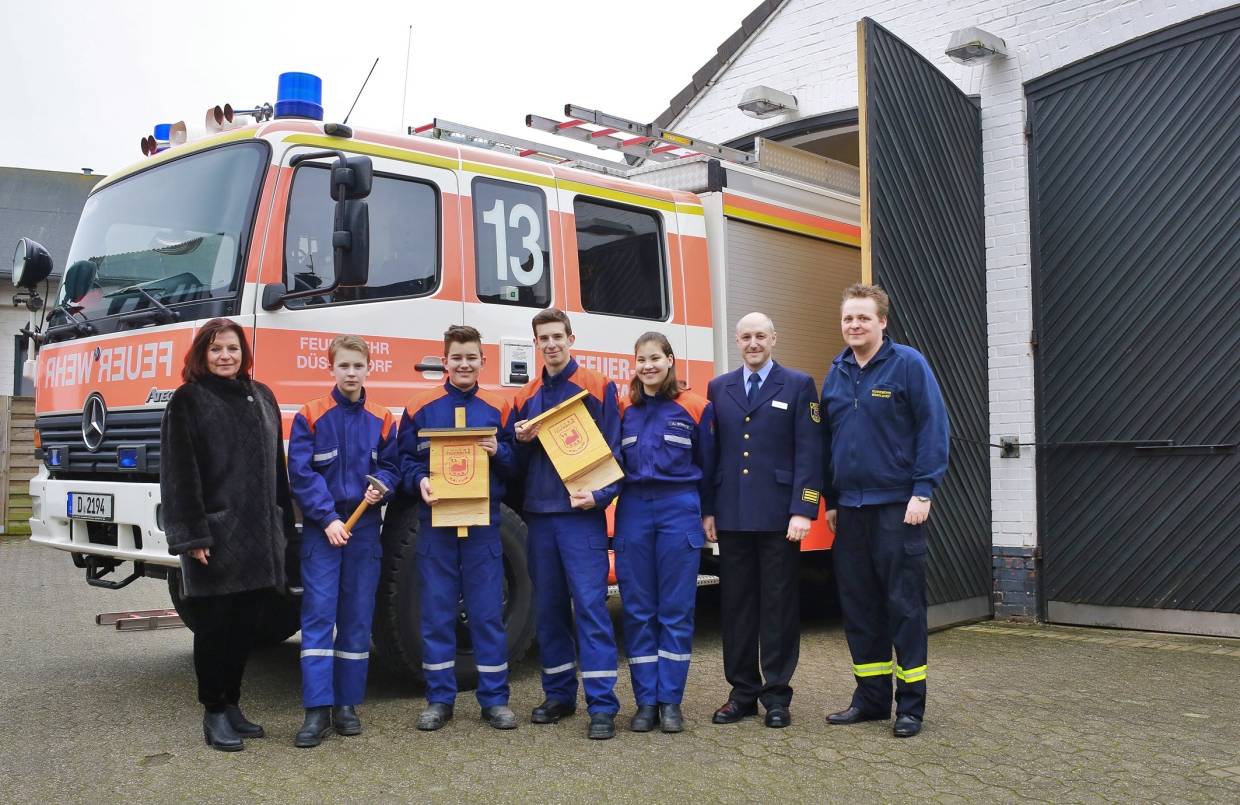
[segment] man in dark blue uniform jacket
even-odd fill
[[[929,514],[933,493],[948,468],[949,418],[936,380],[925,358],[915,349],[892,342],[884,333],[890,301],[881,287],[856,284],[845,291],[841,319],[846,349],[836,358],[823,383],[822,402],[827,517],[837,534],[833,552],[846,636],[852,657],[856,688],[849,708],[826,717],[829,724],[845,724],[890,718],[893,671],[895,678],[896,721],[892,730],[896,737],[911,737],[920,732],[925,707],[927,662],[926,541],[922,526]],[[894,644],[896,659],[894,667],[890,656]]]
[[[780,366],[771,358],[777,338],[772,321],[762,313],[749,313],[737,323],[736,338],[745,365],[710,382],[707,395],[716,410],[717,450],[715,481],[715,517],[704,519],[708,539],[719,541],[725,677],[732,686],[728,701],[715,712],[713,723],[727,724],[757,713],[757,701],[765,706],[767,727],[787,727],[790,723],[791,680],[799,655],[799,545],[819,511],[822,463],[817,391],[809,375]]]

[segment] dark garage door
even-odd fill
[[[1026,88],[1029,105],[1039,431],[1039,511],[1043,561],[1043,598],[1052,621],[1240,636],[1240,343],[1240,10],[1235,7],[1153,34],[1031,82]]]

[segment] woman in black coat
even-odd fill
[[[218,317],[207,322],[196,335],[187,353],[180,386],[168,403],[161,426],[161,492],[164,529],[170,553],[181,556],[182,593],[195,613],[194,656],[199,701],[205,706],[203,726],[206,743],[221,751],[243,750],[243,738],[263,736],[262,727],[247,720],[238,706],[241,682],[259,609],[273,588],[284,588],[286,534],[293,531],[279,407],[270,389],[250,378],[252,355],[241,326]]]

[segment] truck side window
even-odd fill
[[[657,320],[667,319],[667,280],[664,266],[661,231],[657,214],[577,196],[574,203],[582,305],[585,311]]]
[[[289,308],[426,295],[438,288],[440,255],[439,238],[440,228],[438,194],[433,185],[422,181],[375,174],[369,198],[370,252],[368,285],[362,287],[338,288],[331,294],[288,301]],[[334,278],[334,256],[331,239],[335,208],[329,192],[329,172],[324,166],[309,164],[297,168],[290,194],[284,249],[286,286],[293,292],[329,286]]]
[[[472,181],[472,195],[477,294],[481,302],[544,308],[551,304],[551,271],[546,203],[544,193],[536,188],[508,182],[477,178]]]

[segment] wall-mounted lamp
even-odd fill
[[[1004,57],[1008,56],[1004,40],[979,28],[971,27],[952,32],[945,54],[955,62],[968,65],[986,62],[997,56]]]
[[[737,108],[748,116],[759,119],[763,119],[790,112],[797,111],[798,107],[796,97],[767,86],[759,85],[745,89]]]

